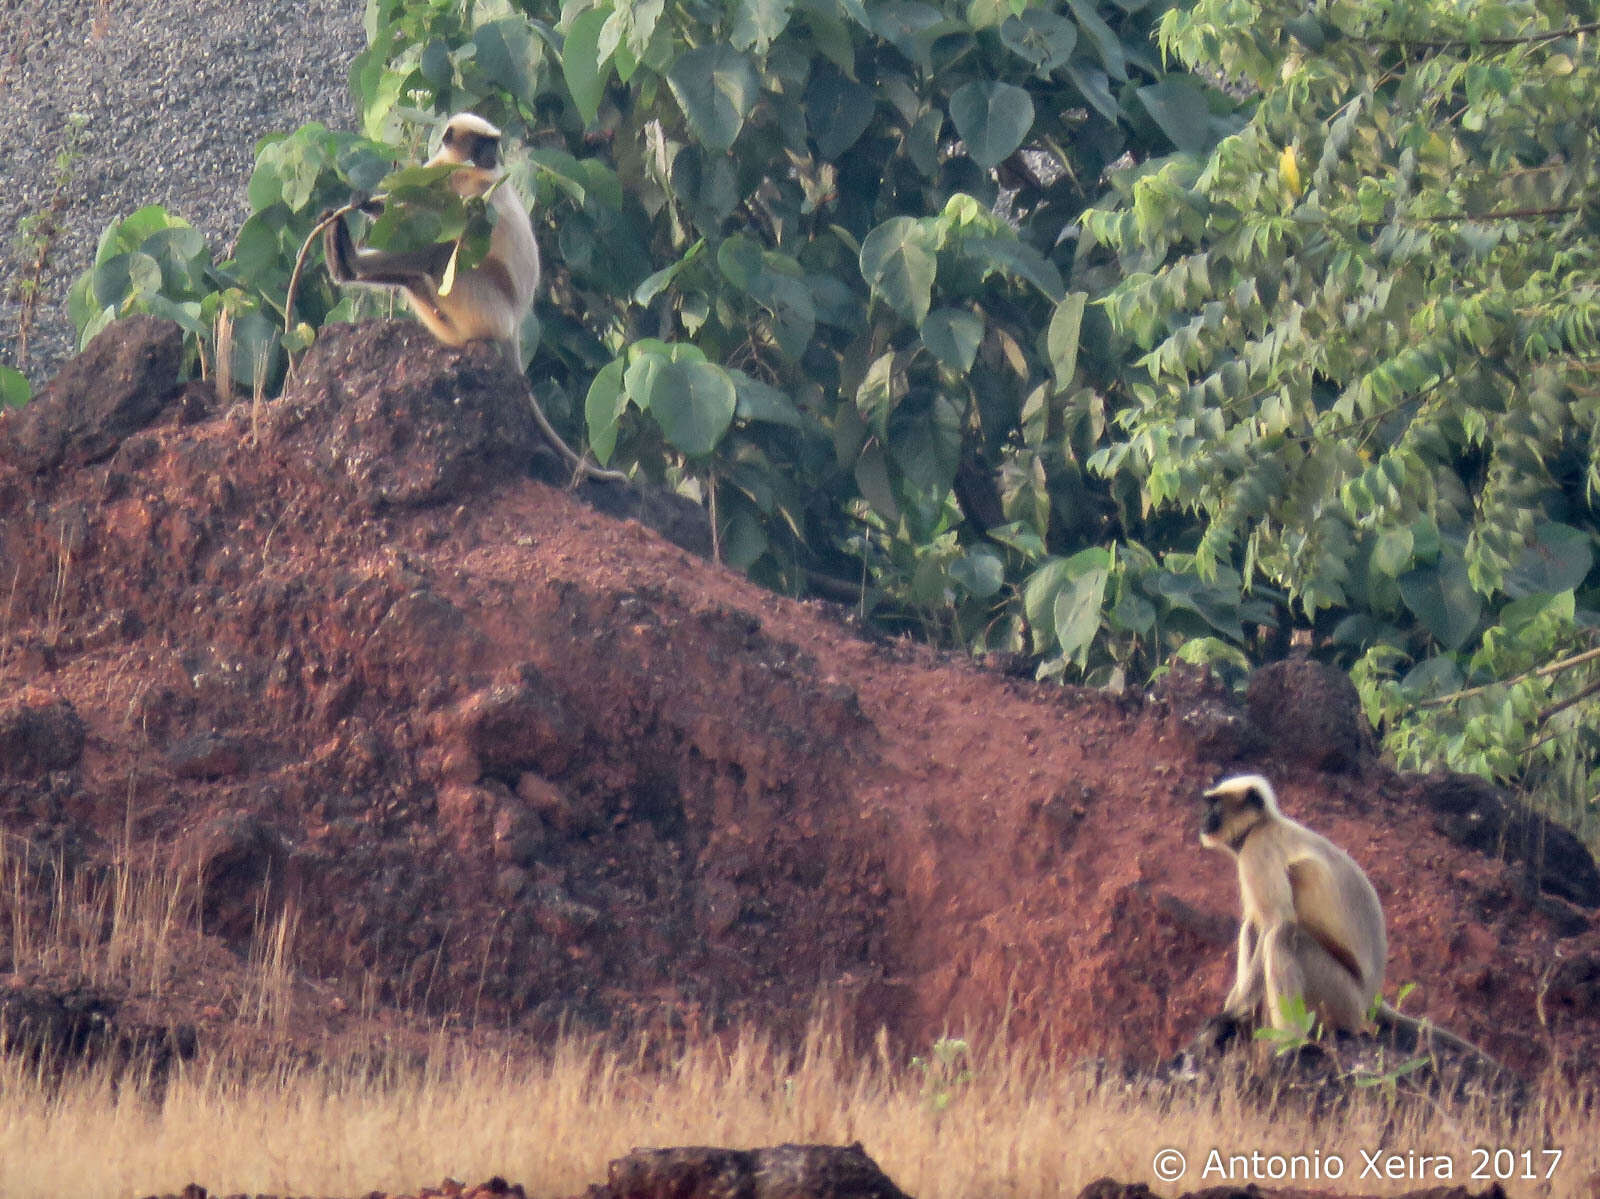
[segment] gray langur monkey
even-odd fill
[[[1225,779],[1203,793],[1207,803],[1200,836],[1202,845],[1231,852],[1237,864],[1242,912],[1234,982],[1224,1003],[1224,1016],[1244,1026],[1287,1028],[1284,1004],[1298,995],[1325,1028],[1348,1032],[1365,1031],[1371,1022],[1412,1031],[1421,1047],[1442,1043],[1493,1066],[1493,1060],[1466,1041],[1402,1014],[1378,999],[1386,965],[1387,945],[1383,908],[1369,878],[1346,852],[1321,835],[1282,814],[1272,787],[1261,775],[1249,774]]]
[[[509,183],[502,182],[501,130],[475,113],[462,112],[448,119],[439,150],[425,165],[456,165],[450,184],[463,199],[485,195],[496,216],[486,257],[472,269],[457,273],[447,294],[440,291],[454,247],[445,242],[407,253],[356,247],[342,217],[329,224],[324,234],[324,255],[335,284],[400,288],[418,318],[443,344],[459,346],[478,339],[499,342],[514,364],[519,361],[518,344],[520,326],[533,301],[541,276],[541,262],[529,215]],[[600,469],[570,449],[548,422],[535,400],[531,404],[541,431],[578,472],[597,478],[626,481],[622,472]],[[381,197],[357,205],[370,215],[383,211]]]

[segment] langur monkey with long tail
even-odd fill
[[[1444,1043],[1493,1065],[1483,1051],[1443,1031],[1403,1015],[1378,999],[1388,954],[1383,909],[1371,882],[1350,855],[1327,839],[1281,813],[1272,787],[1260,774],[1229,777],[1203,793],[1207,804],[1200,837],[1203,846],[1229,851],[1236,859],[1242,910],[1234,982],[1224,1003],[1224,1016],[1247,1027],[1288,1028],[1285,1004],[1298,995],[1324,1028],[1348,1032],[1364,1031],[1372,1021],[1416,1032],[1420,1044]]]
[[[454,247],[443,242],[414,251],[398,252],[356,247],[342,217],[330,223],[324,234],[324,251],[330,275],[336,284],[399,288],[421,322],[444,344],[458,346],[478,339],[501,343],[513,363],[517,362],[520,326],[533,301],[541,276],[541,260],[528,213],[509,184],[502,182],[501,130],[474,113],[458,113],[447,121],[439,151],[425,164],[458,166],[451,176],[451,185],[462,199],[485,195],[496,216],[486,257],[472,269],[458,272],[447,291],[441,291]],[[602,470],[573,452],[552,428],[535,400],[532,407],[542,432],[575,468],[592,477],[625,481],[621,472]],[[359,206],[369,214],[382,211],[382,201],[375,199]]]

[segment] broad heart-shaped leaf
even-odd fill
[[[808,132],[816,140],[818,154],[825,160],[836,159],[858,141],[873,119],[875,108],[874,95],[862,85],[848,78],[830,65],[819,65],[814,71],[805,93],[805,116]]]
[[[1568,525],[1557,522],[1545,522],[1537,527],[1532,541],[1507,579],[1505,586],[1507,593],[1514,597],[1534,594],[1563,592],[1580,587],[1593,565],[1593,549],[1589,535]]]
[[[627,394],[623,386],[624,362],[620,357],[608,363],[595,375],[586,397],[585,414],[590,448],[601,465],[606,464],[614,451],[618,433],[618,423],[627,405]]]
[[[476,62],[489,78],[530,109],[534,106],[538,90],[538,68],[544,49],[526,18],[518,16],[500,19],[480,26],[475,30],[472,40],[477,49]]]
[[[789,21],[792,0],[737,0],[734,23],[729,38],[734,47],[740,50],[754,49],[758,54],[765,54],[771,42],[781,34]]]
[[[984,321],[972,312],[956,309],[940,309],[929,314],[920,327],[923,344],[943,365],[964,374],[970,370],[984,333]]]
[[[1472,587],[1465,562],[1458,551],[1448,547],[1442,549],[1436,564],[1410,570],[1399,578],[1398,585],[1405,604],[1423,625],[1446,650],[1455,651],[1465,643],[1478,625],[1482,610],[1481,599]]]
[[[610,58],[601,63],[598,53],[598,42],[601,29],[612,11],[609,5],[586,10],[573,20],[568,30],[562,49],[562,71],[575,105],[586,126],[595,121],[607,78],[610,72]]]
[[[1082,320],[1088,293],[1076,292],[1070,294],[1057,305],[1046,334],[1046,347],[1058,394],[1070,386],[1075,372]]]
[[[735,414],[737,398],[734,383],[725,371],[713,364],[702,362],[668,362],[655,372],[649,383],[648,406],[667,440],[678,449],[691,456],[702,456],[711,453],[727,430]]]
[[[1032,246],[1019,240],[1014,235],[962,238],[959,244],[960,253],[982,265],[986,276],[990,270],[999,269],[1032,283],[1053,302],[1062,301],[1064,290],[1059,270]]]
[[[1006,20],[999,30],[1002,43],[1033,66],[1039,75],[1044,76],[1067,63],[1077,42],[1077,28],[1058,14],[1043,9],[1031,8]]]
[[[871,231],[862,242],[859,260],[862,275],[873,291],[911,324],[919,328],[929,309],[937,264],[932,233],[917,218],[902,216],[892,218]]]
[[[94,268],[94,291],[97,302],[103,307],[118,306],[130,297],[159,294],[162,282],[161,266],[153,257],[138,251],[117,255]]]
[[[1181,76],[1169,75],[1158,83],[1138,88],[1136,94],[1156,124],[1180,152],[1199,153],[1207,149],[1213,139],[1210,109],[1205,95],[1195,83]]]
[[[668,70],[668,83],[698,140],[709,149],[725,151],[732,146],[756,102],[759,86],[756,75],[747,57],[728,45],[718,44],[698,48],[681,55]]]
[[[949,100],[949,113],[970,157],[984,169],[993,168],[1021,145],[1031,128],[1035,116],[1033,101],[1025,90],[1014,85],[995,81],[974,81],[958,89]]]
[[[1068,579],[1056,595],[1052,610],[1057,641],[1064,656],[1071,658],[1082,666],[1101,623],[1103,602],[1107,585],[1110,556],[1108,551],[1099,548],[1082,551],[1068,560]]]

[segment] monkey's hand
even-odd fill
[[[383,196],[376,196],[363,191],[354,191],[348,205],[368,216],[376,216],[381,215],[385,207],[385,201]]]

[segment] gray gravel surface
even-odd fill
[[[201,228],[219,257],[249,213],[246,191],[257,139],[317,119],[334,128],[355,128],[355,114],[347,83],[349,62],[364,47],[363,0],[0,0],[0,363],[20,367],[38,387],[75,348],[65,297],[74,278],[90,265],[100,233],[109,222],[154,202]],[[51,203],[55,158],[74,112],[89,116],[81,153],[76,158],[57,237],[51,247],[25,360],[20,362],[18,280],[31,267],[19,237],[19,221]]]

